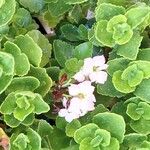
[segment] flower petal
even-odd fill
[[[74,75],[73,78],[79,82],[83,82],[85,79],[84,73],[81,71],[80,71]]]
[[[90,73],[89,77],[91,82],[95,82],[97,79],[97,72],[93,72],[91,73]]]
[[[105,58],[102,54],[101,56],[97,56],[93,57],[93,62],[94,66],[100,66],[105,64]]]
[[[69,94],[72,96],[77,96],[79,92],[78,85],[74,84],[71,84],[68,88]]]
[[[95,87],[91,85],[91,82],[89,81],[85,81],[79,84],[80,93],[83,93],[84,96],[84,94],[87,95],[92,94],[94,91]]]
[[[66,121],[70,123],[73,119],[75,119],[79,118],[79,115],[74,113],[68,113],[65,117]]]
[[[96,83],[104,84],[106,82],[107,78],[107,76],[108,76],[106,72],[102,71],[99,71],[97,74]]]
[[[65,117],[66,116],[68,112],[67,113],[67,109],[60,109],[60,112],[59,110],[58,115],[61,117]]]
[[[67,102],[68,100],[64,97],[63,96],[62,103],[65,108],[67,107]]]

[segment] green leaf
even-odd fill
[[[78,28],[78,33],[79,31],[80,37],[81,39],[86,41],[88,38],[88,29],[85,25],[81,24],[80,24]]]
[[[64,3],[71,4],[79,4],[89,1],[87,0],[63,0],[66,2]]]
[[[30,145],[32,150],[41,150],[41,138],[38,133],[33,130],[30,128],[27,130],[27,135],[30,142],[29,145]]]
[[[98,0],[97,5],[99,5],[103,3],[110,3],[116,5],[122,6],[126,7],[131,5],[132,4],[137,3],[133,1],[123,0],[118,0],[120,1],[116,0]]]
[[[88,124],[84,126],[83,126],[75,131],[74,136],[75,141],[79,144],[83,141],[82,140],[86,138],[87,137],[92,137],[90,138],[94,137],[94,136],[93,132],[94,134],[96,130],[100,128],[96,125],[97,124],[91,123],[89,124]]]
[[[38,93],[33,93],[29,91],[20,91],[18,92],[13,92],[9,94],[3,102],[1,106],[1,113],[2,113],[7,117],[4,117],[6,121],[6,122],[9,126],[14,127],[18,126],[20,123],[25,125],[28,126],[32,124],[34,120],[34,113],[39,114],[44,113],[48,111],[49,111],[49,105],[42,99],[41,95],[37,94]],[[9,110],[8,107],[8,106],[10,106]]]
[[[108,61],[108,66],[107,70],[109,75],[112,76],[113,76],[113,73],[119,70],[123,71],[126,67],[127,68],[128,65],[130,61],[128,59],[122,58],[115,58],[115,59]]]
[[[102,44],[109,47],[114,47],[115,45],[115,40],[113,38],[113,34],[109,32],[106,30],[108,21],[107,20],[103,20],[98,22],[97,23],[95,30],[95,36],[98,41]]]
[[[55,66],[51,66],[51,67],[46,68],[46,71],[49,76],[50,76],[53,81],[58,81],[59,79],[60,68]]]
[[[131,127],[135,132],[147,135],[150,134],[150,120],[146,120],[142,118],[139,120],[135,121],[131,121],[130,124]]]
[[[81,127],[81,123],[77,120],[73,120],[72,122],[67,124],[65,128],[65,132],[68,137],[74,137],[74,135],[75,131]]]
[[[45,3],[55,3],[59,0],[44,0]]]
[[[126,23],[127,19],[125,16],[120,14],[121,15],[117,15],[112,18],[108,21],[107,28],[108,33],[109,32],[113,32],[116,25],[120,24],[120,25],[124,23]]]
[[[40,82],[40,83],[39,87],[35,89],[35,92],[40,94],[44,97],[49,91],[52,86],[52,81],[51,79],[46,72],[46,69],[45,68],[35,67],[31,66],[31,68],[29,72],[29,75],[34,77],[38,79]]]
[[[41,61],[42,55],[42,51],[41,49],[34,41],[30,36],[26,34],[25,36],[21,35],[20,35],[15,39],[14,43],[18,45],[17,46],[21,49],[22,52],[26,54],[31,64],[36,65],[34,66],[39,66]]]
[[[0,8],[1,8],[3,4],[4,6],[5,0],[1,0],[0,3]]]
[[[49,60],[51,56],[52,45],[50,44],[48,40],[40,31],[36,30],[31,30],[33,31],[30,31],[26,34],[29,35],[34,41],[34,42],[38,44],[38,45],[42,50],[42,56],[40,64],[41,67],[45,66],[49,61]]]
[[[4,120],[6,124],[12,128],[16,128],[18,125],[19,127],[20,121],[15,118],[12,114],[10,115],[5,114],[4,116]]]
[[[98,84],[97,87],[97,91],[98,93],[106,96],[115,97],[120,97],[124,96],[124,94],[116,90],[112,82],[112,78],[109,76],[108,75],[107,82],[106,80],[105,84]]]
[[[19,27],[28,27],[32,22],[32,18],[30,14],[30,12],[23,8],[19,8],[15,14],[13,18],[13,24],[14,24]]]
[[[15,109],[13,113],[14,116],[17,120],[22,121],[30,114],[34,111],[34,107],[32,104],[28,109],[24,109],[17,107]]]
[[[88,149],[89,150],[100,150],[100,148],[98,147],[93,147],[90,143],[92,139],[91,137],[86,137],[88,138],[83,139],[80,144],[79,149],[82,150]]]
[[[50,12],[52,16],[60,16],[65,14],[63,13],[65,13],[71,9],[72,7],[72,6],[66,3],[64,2],[66,1],[62,1],[58,0],[57,3],[49,3],[48,5],[48,9]]]
[[[130,134],[125,135],[124,142],[123,140],[123,145],[131,148],[138,148],[136,149],[140,148],[143,149],[141,148],[144,143],[146,142],[147,138],[147,136],[143,134],[134,133],[130,133]]]
[[[55,3],[59,0],[44,0],[45,3]]]
[[[143,72],[144,78],[148,79],[149,77],[150,79],[150,62],[146,61],[142,61],[138,60],[140,61],[135,61],[130,63],[132,66],[132,64],[136,64],[138,68],[138,70]]]
[[[110,143],[110,145],[103,149],[106,150],[115,150],[113,149],[118,150],[120,149],[119,141],[115,138],[111,138]]]
[[[120,24],[116,25],[115,29],[114,27],[113,39],[115,39],[116,43],[120,45],[124,44],[128,42],[130,42],[128,41],[132,38],[133,34],[133,31],[132,31],[130,26],[126,23],[122,23],[124,24]]]
[[[41,138],[38,134],[38,133],[33,130],[34,129],[29,128],[24,132],[26,133],[14,133],[11,138],[10,140],[11,142],[11,149],[14,150],[30,150],[28,149],[37,150],[41,150]]]
[[[33,112],[37,114],[45,113],[49,111],[50,109],[49,105],[42,99],[41,95],[40,95],[36,93],[35,92],[35,97],[33,101],[30,103],[33,104],[34,108],[35,107]]]
[[[150,103],[150,79],[147,79],[143,80],[141,84],[138,86],[134,92],[134,96],[135,95],[140,98],[140,99],[149,103]]]
[[[144,110],[144,114],[143,112],[142,117],[146,120],[150,120],[150,105],[145,102],[141,102],[138,104],[139,108],[141,108]]]
[[[75,144],[77,145],[71,145],[68,147],[61,150],[79,150],[79,145]]]
[[[7,34],[8,33],[10,28],[9,27],[8,25],[3,25],[5,26],[1,26],[0,29],[0,38],[2,41],[3,36]]]
[[[85,42],[81,44],[77,46],[76,46],[73,52],[73,56],[80,60],[81,58],[81,60],[92,56],[93,51],[93,47],[92,43],[88,42]]]
[[[0,112],[4,114],[11,114],[15,109],[17,105],[15,101],[14,102],[14,98],[15,98],[13,93],[10,93],[3,102],[0,107]]]
[[[33,123],[35,119],[34,113],[29,114],[27,117],[26,117],[22,123],[22,124],[26,126],[30,126],[32,123],[33,125]]]
[[[60,150],[64,148],[66,148],[70,146],[70,138],[68,138],[64,132],[65,131],[60,130],[55,127],[54,127],[52,135],[51,133],[49,139],[50,137],[50,140],[51,148],[55,150]],[[58,143],[59,140],[59,145]]]
[[[139,60],[141,60],[150,61],[150,49],[148,48],[143,49],[139,50],[139,52],[137,58]]]
[[[105,147],[109,145],[110,144],[111,136],[109,132],[105,130],[101,129],[98,129],[95,133],[95,138],[92,140],[90,144],[94,147],[101,145],[101,146]]]
[[[121,79],[124,80],[128,81],[128,83],[130,87],[134,87],[140,84],[142,81],[144,77],[144,73],[140,70],[139,70],[137,65],[135,64],[132,65],[126,68],[123,72],[121,76]]]
[[[4,3],[2,4],[1,2],[0,6],[0,21],[1,19],[0,23],[0,27],[1,27],[7,24],[8,23],[9,23],[13,16],[15,12],[16,2],[15,0],[4,0],[6,1],[1,1]]]
[[[53,43],[53,47],[55,58],[62,67],[65,67],[65,62],[70,58],[72,58],[74,47],[71,45],[63,41],[59,40],[55,40]]]
[[[57,25],[60,21],[61,20],[64,18],[61,16],[53,16],[49,11],[45,11],[47,12],[43,13],[43,16],[41,17],[44,22],[50,27],[53,28],[57,26]]]
[[[61,29],[62,36],[66,39],[70,41],[79,41],[80,39],[80,35],[78,31],[78,28],[75,26],[71,24],[66,24],[62,26],[61,25],[60,31]]]
[[[140,25],[144,20],[147,16],[148,15],[150,14],[150,7],[149,7],[145,5],[146,6],[142,5],[134,8],[129,9],[126,13],[125,16],[127,17],[127,21],[128,23],[133,29]]]
[[[30,142],[27,136],[22,133],[21,134],[20,133],[14,141],[13,140],[12,146],[13,144],[12,148],[13,150],[13,146],[18,149],[26,149],[27,147],[27,143],[29,143]]]
[[[15,62],[15,74],[21,76],[23,76],[27,74],[30,69],[30,64],[27,56],[23,53],[21,53],[21,51],[19,47],[15,44],[11,42],[7,41],[4,46],[4,51],[11,54],[12,55],[13,55]]]
[[[94,27],[92,28],[88,31],[88,38],[90,42],[94,45],[98,47],[99,46],[104,46],[96,39],[95,32]]]
[[[142,114],[137,112],[139,112],[139,111],[136,111],[136,110],[138,107],[138,105],[134,103],[129,103],[127,107],[127,112],[126,110],[127,115],[128,115],[134,120],[139,120],[141,118]],[[145,111],[143,110],[144,109],[140,110],[141,113],[141,111]],[[138,110],[139,110],[140,109],[138,109]]]
[[[117,6],[109,3],[103,3],[99,5],[98,5],[96,9],[95,14],[96,21],[105,20],[109,20],[113,17],[120,14],[125,14],[125,8],[121,6]]]
[[[81,6],[79,5],[74,5],[74,7],[69,11],[68,16],[68,21],[69,19],[71,23],[72,21],[74,24],[74,22],[78,24],[84,17],[83,11]]]
[[[19,2],[23,7],[28,8],[30,12],[33,12],[38,13],[41,9],[42,11],[42,9],[44,6],[44,0],[19,0]]]
[[[5,92],[8,94],[9,93],[17,91],[34,91],[35,89],[39,87],[40,83],[38,79],[34,77],[30,76],[27,76],[23,77],[17,77],[13,78],[13,79],[11,83],[8,88],[7,88]]]
[[[105,130],[111,133],[111,136],[117,138],[120,143],[122,142],[124,137],[125,131],[125,123],[123,117],[114,113],[104,112],[105,113],[100,113],[94,116],[93,118],[93,122],[99,126],[100,128]]]
[[[72,58],[68,60],[67,60],[65,64],[65,70],[67,70],[67,71],[75,73],[78,72],[83,65],[83,61],[81,60],[77,61],[79,60],[76,58]]]
[[[112,32],[113,34],[113,38],[117,44],[121,45],[127,43],[131,38],[133,34],[133,31],[132,31],[130,26],[126,23],[127,19],[124,15],[117,15],[110,19],[107,25],[107,30],[108,32]]]
[[[0,94],[5,91],[5,90],[10,84],[12,80],[14,72],[14,66],[15,64],[13,56],[9,54],[4,52],[0,52],[0,84],[1,82],[0,87]]]
[[[49,137],[49,133],[50,135],[53,131],[53,128],[49,123],[44,120],[39,120],[37,132],[41,137],[46,138],[47,138],[48,135]]]
[[[123,145],[130,147],[130,148],[135,147],[139,147],[143,142],[147,140],[147,136],[142,134],[135,133],[132,133],[125,135],[124,142],[123,140]]]
[[[139,47],[140,47],[143,36],[142,38],[139,34],[140,33],[134,33],[134,34],[128,43],[121,45],[116,46],[117,54],[124,57],[125,58],[132,60],[135,60],[139,51]]]
[[[121,76],[123,72],[121,71],[116,71],[113,75],[112,81],[114,85],[114,86],[119,92],[126,93],[130,93],[134,91],[135,89],[135,87],[130,87],[130,85],[129,85],[127,80],[123,80],[121,77]]]

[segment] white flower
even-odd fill
[[[61,109],[59,112],[59,116],[64,117],[65,117],[66,121],[70,122],[74,119],[81,117],[79,116],[83,116],[89,111],[95,110],[94,109],[94,103],[96,100],[94,94],[93,96],[94,88],[96,88],[92,86],[90,81],[83,81],[85,82],[75,85],[77,84],[72,84],[69,88],[68,86],[70,96],[72,96],[72,97],[69,101],[69,106],[67,106],[67,100],[65,97],[63,100],[63,106],[66,108]]]
[[[79,118],[79,114],[70,112],[69,113],[68,109],[64,109],[66,108],[62,109],[61,109],[58,114],[60,117],[65,117],[65,119],[67,122],[71,122],[74,118],[75,119]]]
[[[88,10],[87,14],[86,19],[89,20],[93,18],[94,18],[94,12],[90,10]]]
[[[84,64],[80,71],[79,72],[75,74],[73,78],[79,82],[83,82],[85,80],[90,80],[92,82],[101,83],[99,84],[104,84],[107,79],[107,73],[103,70],[106,70],[108,66],[109,65],[105,64],[105,59],[103,55],[101,56],[96,56],[92,58],[87,58],[84,60]]]

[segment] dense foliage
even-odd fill
[[[0,113],[0,149],[5,150],[108,150],[150,150],[150,25],[150,2],[147,0],[0,0]]]

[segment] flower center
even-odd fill
[[[93,72],[97,72],[99,69],[99,67],[97,66],[93,66]]]
[[[82,93],[79,93],[77,97],[80,99],[84,99],[85,97],[86,96]]]

